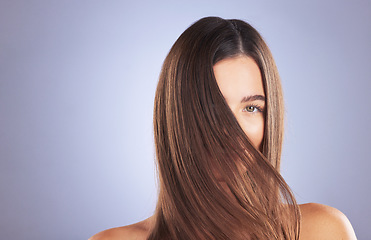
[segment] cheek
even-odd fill
[[[257,117],[252,117],[251,119],[240,121],[241,126],[245,133],[251,141],[254,146],[259,150],[263,139],[264,131],[264,120],[263,116],[255,116]]]

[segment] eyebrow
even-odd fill
[[[248,95],[250,96],[246,96],[242,98],[241,103],[252,101],[259,100],[264,101],[266,100],[265,96],[261,95]]]

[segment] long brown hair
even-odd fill
[[[234,239],[298,239],[300,227],[300,213],[292,193],[279,172],[283,133],[283,105],[282,92],[278,72],[270,51],[258,32],[246,22],[234,19],[228,20],[216,17],[205,17],[196,22],[183,32],[172,47],[163,64],[156,92],[154,111],[154,133],[159,184],[159,193],[155,216],[155,223],[148,239]],[[265,128],[261,151],[255,148],[239,125],[218,87],[212,68],[219,60],[235,57],[240,55],[248,56],[255,60],[260,69],[266,97]],[[216,169],[225,181],[229,194],[216,179],[212,169]]]

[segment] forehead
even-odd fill
[[[239,56],[237,57],[224,59],[216,63],[213,68],[215,77],[220,90],[227,102],[231,102],[235,103],[240,102],[243,97],[250,95],[261,95],[265,96],[261,74],[258,66],[255,61],[251,58],[246,56]]]

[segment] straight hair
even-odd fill
[[[154,109],[154,134],[156,153],[156,163],[159,181],[159,192],[155,215],[155,223],[148,238],[150,240],[177,239],[181,240],[198,239],[298,239],[300,230],[300,212],[292,192],[280,174],[280,160],[282,148],[284,121],[283,95],[278,71],[270,50],[258,32],[246,22],[235,19],[224,19],[217,17],[207,17],[199,20],[186,29],[173,45],[163,64],[156,91]],[[245,55],[251,58],[259,65],[266,97],[265,126],[261,149],[255,148],[240,126],[218,87],[212,67],[221,60]],[[229,192],[217,181],[213,169],[216,169],[223,178]]]

